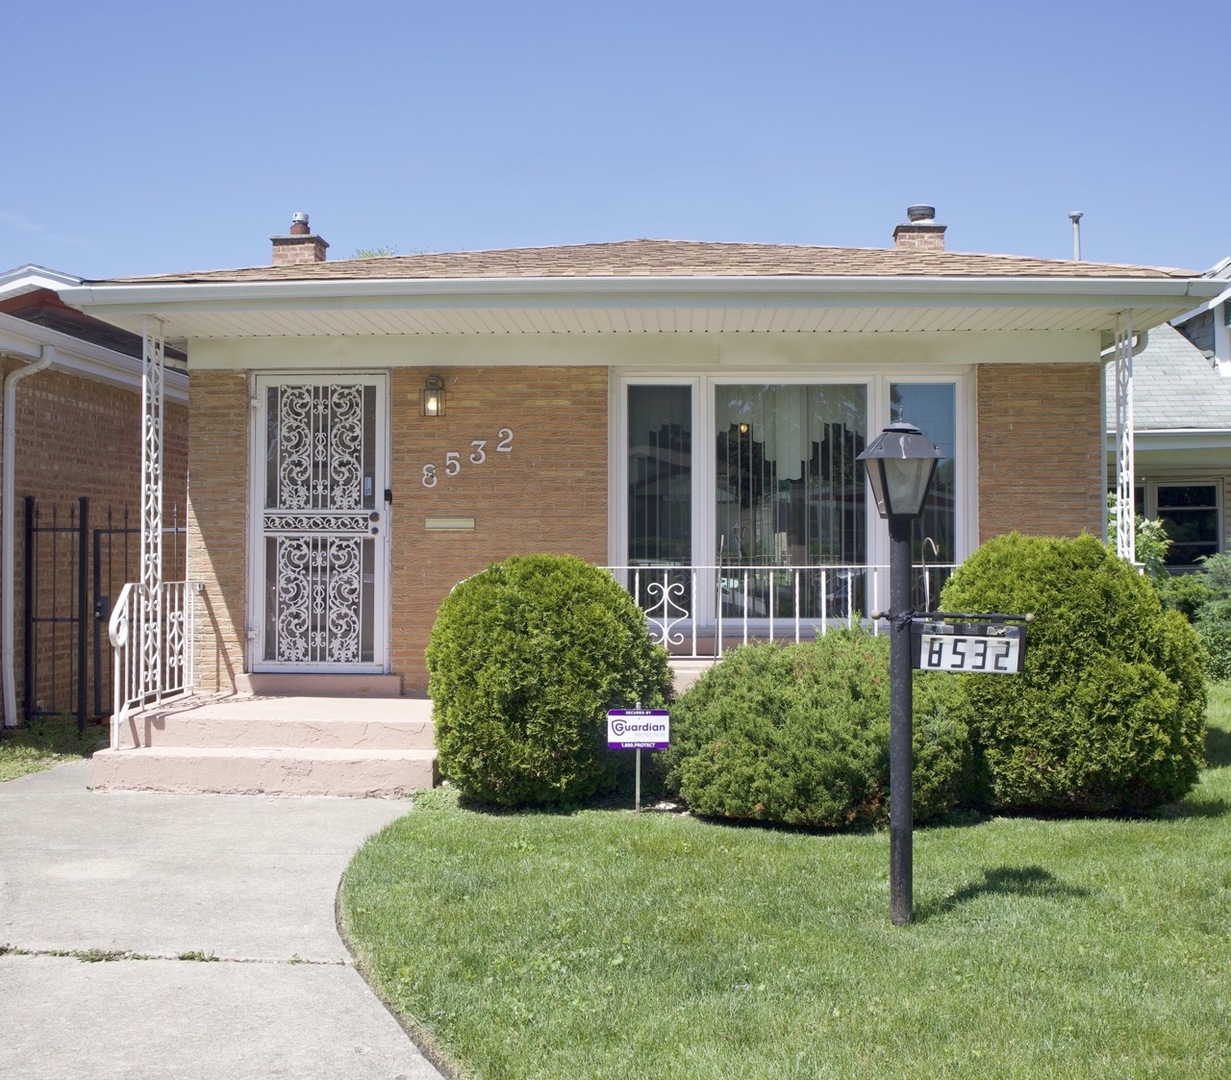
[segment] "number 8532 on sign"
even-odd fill
[[[918,643],[915,667],[925,670],[978,673],[1013,674],[1021,671],[1024,657],[1021,627],[992,626],[988,627],[956,627],[934,625],[921,627],[916,639]]]

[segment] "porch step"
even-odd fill
[[[668,664],[672,673],[674,689],[677,696],[681,694],[692,686],[716,661],[708,659],[693,659],[669,659]]]
[[[149,709],[131,715],[120,729],[120,747],[182,747],[231,748],[270,747],[316,749],[431,749],[435,743],[430,700],[425,699],[377,698],[369,700],[312,697],[254,698],[234,696],[218,699],[201,699],[166,708]]]
[[[302,748],[259,748],[145,747],[136,749],[97,751],[93,757],[93,785],[96,790],[152,791],[178,793],[208,793],[399,798],[432,787],[435,781],[435,750],[306,750]]]
[[[229,697],[185,699],[132,714],[120,728],[119,748],[99,751],[93,757],[93,784],[96,789],[210,793],[400,797],[435,784],[434,728],[430,700],[406,698],[306,697]]]

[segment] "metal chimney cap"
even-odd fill
[[[292,215],[292,224],[298,224],[309,225],[309,214],[305,212],[294,212]]]
[[[1083,216],[1083,211],[1072,211],[1067,215],[1074,224],[1077,224]]]
[[[913,223],[920,223],[934,220],[936,211],[934,206],[922,204],[918,204],[907,207],[907,216],[909,221]]]

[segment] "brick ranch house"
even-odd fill
[[[138,572],[136,540],[119,534],[126,521],[135,529],[139,523],[142,491],[142,343],[135,335],[82,314],[59,300],[59,289],[79,285],[81,279],[29,264],[0,274],[0,369],[6,400],[3,501],[0,511],[9,546],[0,576],[4,612],[2,629],[4,725],[10,727],[40,712],[74,711],[82,722],[110,704],[110,669],[105,623],[93,617],[91,598],[108,594]],[[175,366],[186,358],[169,349],[164,412],[164,516],[170,525],[177,505],[186,514],[187,420],[187,375]],[[28,505],[38,514],[39,532],[26,535]],[[82,566],[78,541],[84,530],[89,550]],[[167,540],[168,570],[176,542]]]
[[[1185,270],[950,252],[931,208],[913,208],[887,250],[658,240],[326,261],[326,244],[298,214],[289,234],[274,237],[272,266],[87,282],[62,294],[87,314],[135,332],[156,315],[170,344],[187,351],[190,376],[189,576],[204,582],[194,671],[198,689],[231,691],[249,675],[392,677],[405,694],[427,687],[424,653],[437,604],[456,582],[515,552],[569,552],[617,570],[647,608],[662,601],[658,573],[675,607],[662,622],[681,652],[703,653],[708,639],[872,610],[889,543],[853,459],[888,421],[916,422],[946,453],[922,531],[934,542],[921,554],[937,565],[958,563],[986,539],[1007,531],[1068,535],[1104,529],[1104,372],[1113,346],[1216,295],[1219,285]]]

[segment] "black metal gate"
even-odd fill
[[[53,503],[48,514],[32,496],[25,497],[23,714],[27,720],[36,715],[72,712],[81,731],[88,718],[110,715],[112,674],[108,627],[112,604],[125,583],[138,580],[140,564],[140,528],[131,525],[129,508],[106,510],[105,525],[90,529],[90,500],[83,496],[65,510]],[[183,580],[184,572],[183,530],[178,525],[178,507],[172,509],[172,526],[164,531],[164,579]]]

